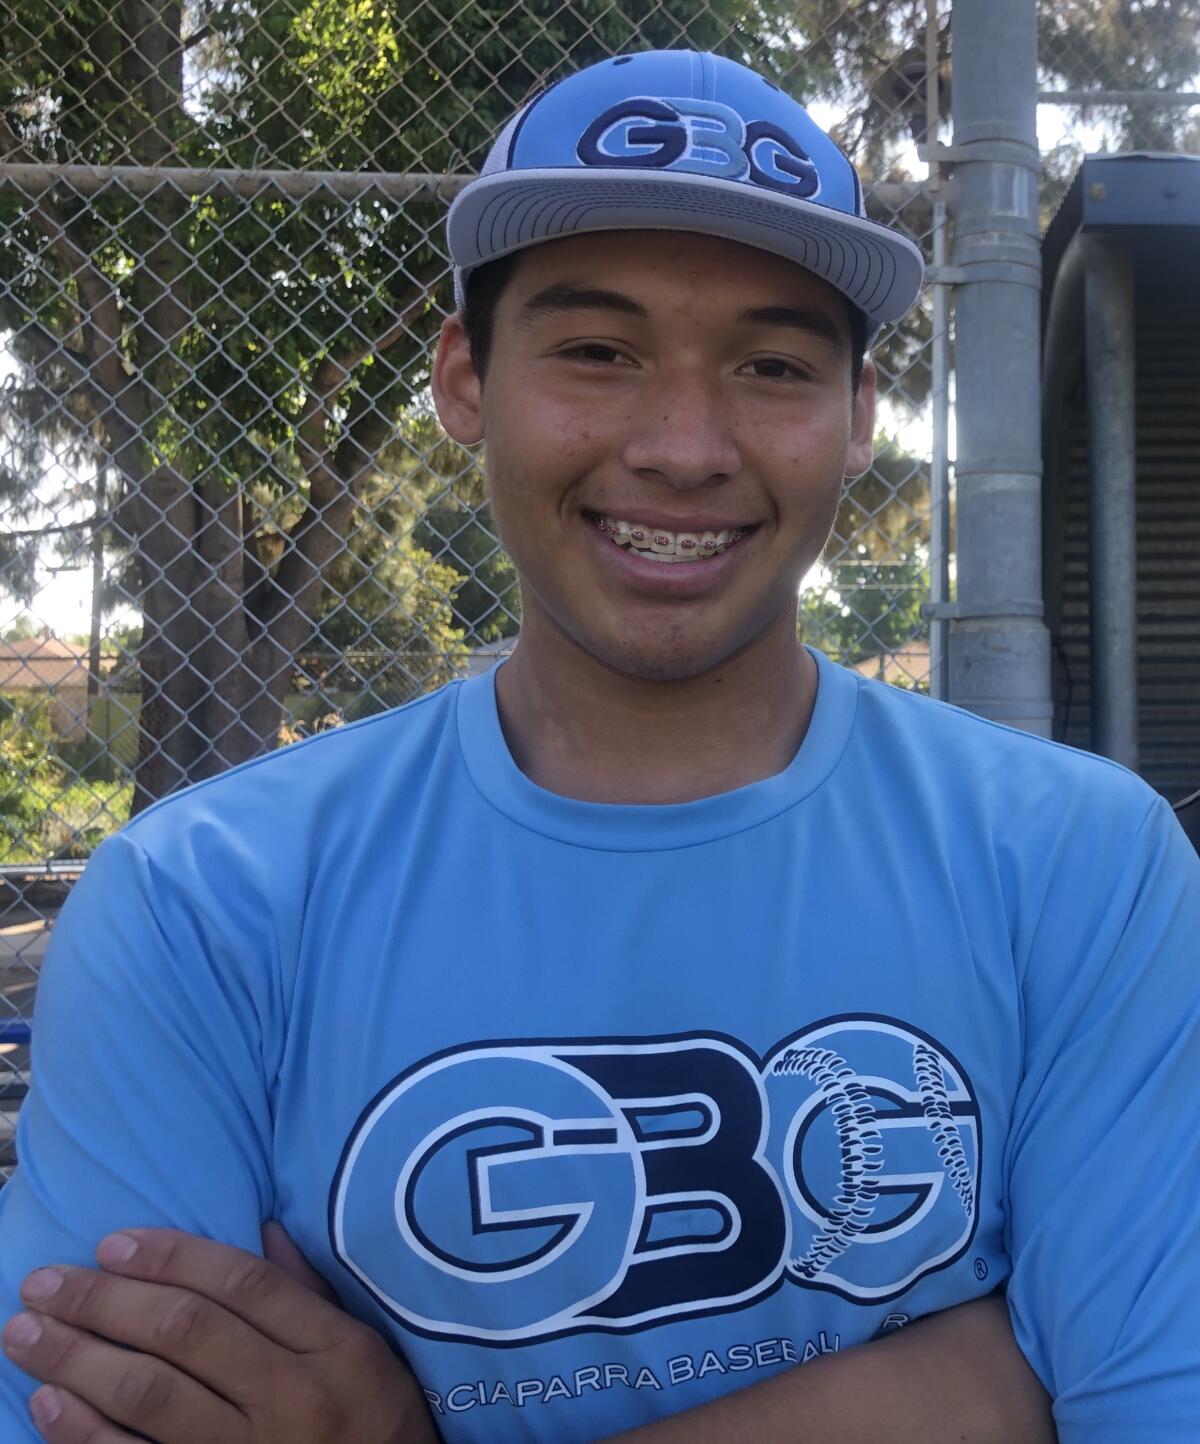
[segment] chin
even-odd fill
[[[711,643],[704,645],[682,638],[661,637],[640,646],[628,641],[608,645],[596,644],[585,646],[595,659],[614,672],[628,678],[652,682],[679,682],[697,679],[715,670],[742,649],[738,645],[715,646]]]

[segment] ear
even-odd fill
[[[852,404],[850,441],[844,474],[848,479],[862,475],[871,467],[874,454],[874,434],[877,388],[877,371],[872,361],[868,358],[864,363],[860,384]]]
[[[444,428],[453,439],[464,445],[473,445],[483,440],[482,387],[471,358],[469,345],[460,314],[456,313],[447,318],[442,325],[431,378],[431,390],[439,418]]]

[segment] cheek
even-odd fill
[[[504,429],[529,444],[536,444],[539,438],[550,437],[567,425],[578,424],[582,408],[554,382],[553,373],[548,374],[545,365],[499,359],[495,371],[489,375],[484,401],[485,420],[490,432],[493,427]]]
[[[772,480],[771,488],[780,524],[786,528],[791,525],[810,526],[817,523],[831,523],[840,502],[849,442],[849,424],[843,419],[832,419],[824,424],[805,428],[802,434],[788,437],[786,446],[774,448],[768,453],[759,448],[757,458],[759,474]],[[772,428],[763,427],[758,438],[773,436]]]
[[[521,526],[538,529],[547,524],[569,494],[601,466],[608,452],[601,428],[575,410],[558,404],[531,388],[524,397],[514,393],[491,398],[485,412],[487,469],[496,519],[520,507]]]
[[[572,435],[560,427],[545,428],[524,415],[498,435],[489,435],[486,457],[486,470],[492,514],[502,544],[523,571],[539,571],[550,556],[571,513],[570,499],[590,470],[586,457],[587,436]]]
[[[797,455],[816,473],[842,475],[851,439],[851,419],[849,407],[843,404],[833,404],[830,398],[830,403],[814,408],[795,447]]]

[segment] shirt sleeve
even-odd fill
[[[273,1006],[257,954],[264,948],[260,926],[234,878],[199,869],[191,886],[177,889],[137,844],[121,833],[98,848],[54,927],[36,1002],[31,1087],[17,1124],[18,1171],[0,1194],[0,1321],[19,1311],[19,1282],[35,1266],[53,1263],[92,1264],[95,1244],[112,1229],[134,1226],[173,1226],[258,1251],[261,1222],[272,1215],[271,1117],[263,1041]],[[8,1444],[37,1444],[25,1404],[36,1383],[0,1357],[0,1437]]]
[[[1097,827],[1073,844],[1074,863],[1057,857],[1030,947],[1023,987],[1026,1059],[1008,1142],[1010,1305],[1018,1342],[1054,1399],[1062,1444],[1193,1444],[1200,1436],[1200,1069],[1200,864],[1165,802],[1156,800],[1140,825]]]

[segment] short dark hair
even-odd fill
[[[511,252],[473,270],[467,279],[462,313],[463,327],[468,341],[472,363],[481,383],[486,374],[493,338],[495,310],[500,296],[511,277],[520,252]]]
[[[485,377],[492,346],[496,305],[515,268],[520,251],[490,261],[471,272],[466,284],[462,318],[473,364],[481,382]],[[862,311],[846,300],[851,340],[851,372],[852,392],[857,393],[861,378],[866,347],[867,319]]]

